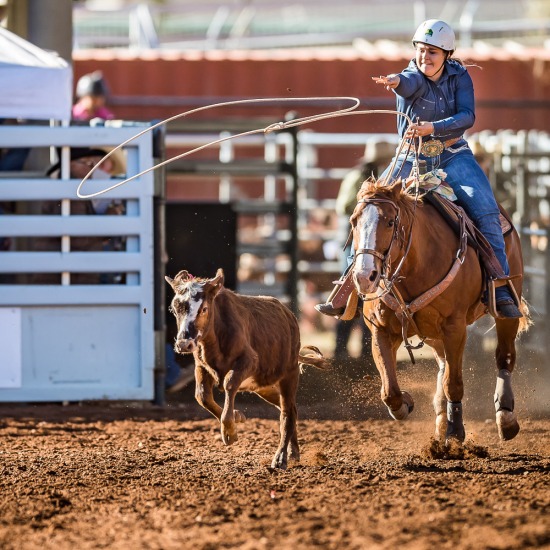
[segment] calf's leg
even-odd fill
[[[241,386],[243,381],[257,371],[257,361],[255,354],[245,355],[239,360],[235,362],[233,369],[228,372],[224,379],[225,400],[220,419],[222,440],[227,446],[237,441],[237,432],[235,423],[244,419],[244,415],[234,409],[234,405],[235,397]]]
[[[196,385],[195,396],[197,402],[219,420],[221,419],[222,409],[215,401],[213,395],[213,391],[214,381],[208,372],[200,366],[199,368],[199,374],[195,376],[197,381]],[[245,415],[240,411],[234,409],[234,418],[235,422],[244,422],[246,419]]]
[[[296,397],[299,375],[299,371],[297,367],[293,372],[279,382],[280,392],[280,441],[279,446],[272,461],[271,468],[287,469],[289,449],[294,459],[299,460],[299,450],[296,425],[297,421],[297,416]]]
[[[215,401],[213,395],[213,391],[214,381],[210,374],[203,368],[199,366],[200,367],[196,367],[196,377],[195,398],[199,405],[208,411],[219,420],[220,420],[222,409]]]
[[[281,411],[281,395],[278,386],[269,386],[257,390],[256,393],[265,400],[276,407]],[[287,447],[287,453],[289,458],[299,461],[300,459],[300,454],[296,428],[295,427],[293,434]]]

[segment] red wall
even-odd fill
[[[394,108],[393,95],[372,82],[371,76],[399,71],[408,63],[409,50],[394,57],[374,58],[353,53],[338,54],[321,52],[262,52],[166,53],[161,57],[156,52],[140,57],[127,54],[115,56],[104,51],[76,52],[74,61],[75,81],[84,73],[101,68],[109,83],[114,99],[112,106],[118,117],[130,120],[147,120],[169,117],[199,105],[186,104],[187,97],[207,104],[230,99],[276,97],[295,98],[313,96],[354,96],[363,100],[363,108]],[[496,49],[491,55],[483,58],[470,52],[461,58],[474,60],[480,66],[469,69],[475,84],[477,103],[477,121],[472,131],[507,129],[550,129],[550,52],[538,51],[513,55]],[[395,132],[395,119],[393,115],[345,117],[316,124],[311,128],[317,131],[356,132]],[[279,117],[294,106],[284,103],[279,108],[255,107],[235,107],[213,110],[193,116],[197,118],[228,116],[259,116],[270,114]],[[153,105],[149,106],[120,104],[122,96],[146,96],[167,96],[179,102],[176,106]],[[301,116],[326,111],[328,107],[307,108],[299,105],[296,109]]]

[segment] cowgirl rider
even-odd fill
[[[499,209],[488,179],[476,160],[462,134],[474,125],[475,117],[475,107],[473,83],[468,71],[458,59],[452,57],[455,47],[455,36],[451,27],[445,22],[431,19],[421,23],[411,40],[416,50],[415,57],[401,73],[372,78],[375,82],[394,92],[396,96],[397,110],[407,115],[409,119],[418,122],[409,126],[405,117],[398,116],[398,132],[401,137],[414,138],[423,137],[423,145],[419,158],[426,161],[428,171],[440,168],[447,174],[446,181],[453,189],[458,201],[490,244],[505,274],[510,275],[499,218]],[[498,315],[507,318],[519,318],[523,316],[505,284],[496,288],[495,293]],[[399,155],[391,177],[407,178],[411,172],[414,160],[414,153],[404,151]],[[317,311],[330,316],[340,316],[344,309],[335,307],[331,302],[315,305]],[[389,166],[380,178],[384,180],[389,170]]]

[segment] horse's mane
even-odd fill
[[[357,201],[366,201],[371,198],[386,198],[393,201],[399,206],[401,210],[411,213],[415,202],[415,197],[407,192],[403,187],[403,181],[400,179],[390,185],[385,184],[381,178],[377,180],[372,177],[364,181],[357,195]],[[361,213],[364,208],[364,202],[358,202],[358,203],[351,217],[351,222]]]

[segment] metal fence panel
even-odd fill
[[[44,215],[40,212],[0,215],[0,236],[8,237],[18,244],[0,255],[0,401],[71,401],[101,399],[152,399],[154,395],[155,339],[154,316],[154,272],[153,177],[150,173],[103,196],[125,202],[126,212],[122,216],[96,215],[72,215],[66,205],[77,200],[76,191],[79,181],[72,179],[49,180],[43,174],[0,174],[0,202],[14,201],[18,204],[41,204],[45,201],[55,201],[61,205],[61,215]],[[57,147],[116,146],[138,133],[136,127],[63,127],[19,126],[0,128],[0,148],[19,147]],[[153,160],[152,135],[147,133],[125,147],[128,175],[135,174],[151,166]],[[84,237],[95,238],[121,237],[125,244],[117,251],[71,250],[71,240]],[[101,280],[88,284],[73,284],[73,278],[85,273],[121,273],[122,281]],[[60,250],[37,250],[32,247],[37,239],[53,237],[65,243]],[[40,274],[61,276],[58,283],[33,283],[28,280]],[[108,180],[88,182],[85,193],[101,189]]]

